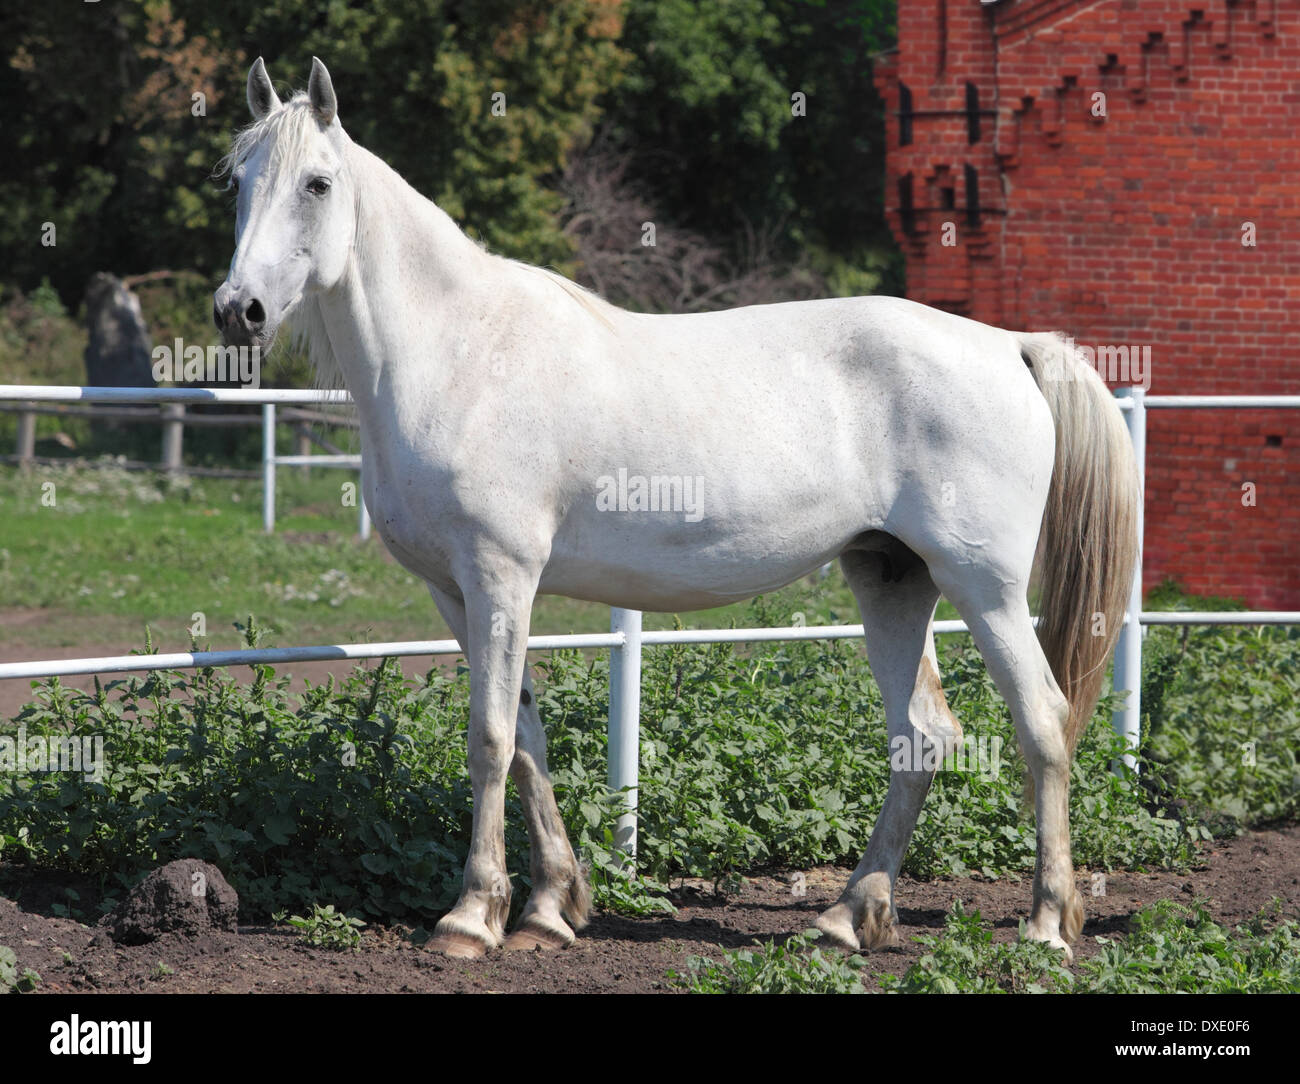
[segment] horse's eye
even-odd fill
[[[238,194],[240,187],[240,180],[238,176],[232,175],[230,179],[230,186],[236,195]]]
[[[307,186],[308,191],[317,196],[324,196],[328,191],[330,187],[330,181],[323,177],[318,177],[311,180]]]

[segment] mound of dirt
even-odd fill
[[[214,929],[237,932],[238,895],[215,866],[195,859],[173,861],[147,875],[116,908],[100,921],[113,940],[119,944],[138,945],[149,943],[166,934],[178,934],[195,937]]]

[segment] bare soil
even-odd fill
[[[51,905],[72,885],[89,904],[94,889],[77,876],[0,865],[0,944],[13,948],[20,965],[39,972],[41,992],[459,992],[640,993],[671,990],[665,971],[684,971],[688,955],[710,955],[802,931],[836,898],[849,872],[835,867],[803,871],[804,895],[797,894],[795,873],[755,876],[732,896],[716,895],[707,884],[689,883],[675,895],[676,915],[633,918],[598,913],[571,949],[550,953],[492,953],[478,961],[451,960],[417,945],[406,928],[368,928],[360,951],[339,953],[300,946],[292,928],[243,925],[235,933],[212,928],[193,936],[171,933],[145,945],[116,944],[103,927],[92,928],[52,914]],[[1206,898],[1217,921],[1228,926],[1246,921],[1277,896],[1292,915],[1300,904],[1300,826],[1291,825],[1206,846],[1200,867],[1187,874],[1118,872],[1105,875],[1103,895],[1093,895],[1093,877],[1084,869],[1077,873],[1089,915],[1076,953],[1083,959],[1098,951],[1094,937],[1123,935],[1134,912],[1160,899]],[[869,973],[902,973],[926,950],[912,939],[940,932],[952,902],[959,899],[994,923],[996,941],[1012,941],[1029,904],[1029,881],[958,879],[917,882],[903,877],[897,892],[903,946],[869,954]]]

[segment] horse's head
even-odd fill
[[[325,64],[314,57],[308,92],[281,104],[260,56],[249,71],[246,96],[255,122],[238,135],[224,163],[237,194],[236,247],[227,278],[214,295],[214,321],[228,344],[270,346],[281,323],[305,297],[331,287],[344,275],[356,230],[354,194],[346,166],[347,139],[337,119],[337,101]]]

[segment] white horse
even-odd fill
[[[718,606],[784,585],[837,557],[861,607],[870,664],[883,694],[889,735],[927,753],[896,768],[863,860],[817,925],[834,944],[855,952],[895,941],[894,882],[932,777],[932,764],[961,740],[940,685],[930,623],[941,591],[963,616],[1011,713],[1035,786],[1038,849],[1028,936],[1068,950],[1084,919],[1069,851],[1068,786],[1073,743],[1094,705],[1120,623],[1136,555],[1137,473],[1120,412],[1101,380],[1054,335],[1008,332],[896,298],[872,297],[768,305],[686,316],[627,313],[554,274],[487,253],[399,175],[344,134],[329,73],[315,58],[308,90],[281,104],[259,57],[247,77],[253,124],[239,134],[225,163],[237,188],[236,250],[213,315],[229,342],[269,345],[287,316],[306,335],[318,373],[342,378],[361,413],[364,500],[394,557],[426,583],[471,667],[469,763],[474,801],[472,839],[459,902],[438,922],[432,946],[451,955],[476,956],[494,948],[566,947],[587,919],[590,896],[555,804],[525,654],[532,602],[539,591],[641,610],[682,611]],[[532,895],[508,939],[509,888],[503,838],[507,771],[521,795],[531,842]],[[1041,527],[1042,620],[1036,636],[1026,597]]]

